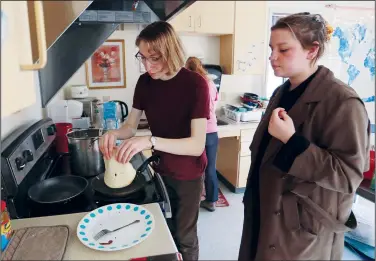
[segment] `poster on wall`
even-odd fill
[[[327,56],[323,58],[323,62],[327,62],[331,61],[331,68],[337,77],[346,83],[355,90],[361,98],[365,101],[375,96],[374,84],[375,82],[375,41],[374,10],[360,9],[342,9],[338,8],[333,10],[332,17],[329,17],[334,29]]]
[[[86,69],[86,76],[87,84],[88,88],[93,89],[125,88],[126,86],[125,54],[125,47],[124,40],[108,40],[100,46],[88,60],[85,65]]]

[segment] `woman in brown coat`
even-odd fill
[[[344,242],[344,232],[356,227],[356,220],[351,211],[354,195],[363,178],[362,173],[367,169],[370,132],[369,122],[365,106],[354,90],[336,78],[328,68],[318,65],[317,61],[324,53],[325,43],[329,41],[333,30],[320,15],[312,15],[308,13],[300,13],[281,18],[271,29],[270,46],[272,51],[270,61],[276,76],[290,78],[274,92],[264,116],[259,125],[250,148],[252,160],[246,189],[243,200],[245,208],[243,232],[239,256],[239,260],[341,260]]]

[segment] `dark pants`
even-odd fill
[[[218,136],[217,132],[213,132],[215,133],[210,133],[206,134],[206,143],[205,148],[208,161],[208,163],[207,167],[205,171],[205,187],[206,201],[212,202],[216,202],[218,199],[218,180],[216,170],[216,163],[218,143]]]
[[[163,178],[170,200],[172,214],[172,218],[166,220],[176,245],[184,260],[190,261],[191,260],[198,260],[199,254],[199,247],[197,233],[197,224],[202,188],[203,177],[193,180],[187,181],[177,180],[169,177],[163,176]]]

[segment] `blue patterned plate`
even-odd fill
[[[155,221],[153,215],[148,210],[141,206],[127,203],[119,203],[108,205],[96,209],[84,216],[77,226],[77,235],[80,241],[86,246],[93,249],[101,251],[115,251],[130,248],[144,241],[153,231]],[[104,236],[97,241],[92,238],[103,229],[113,230],[135,221],[136,220],[140,220],[140,222],[124,228]]]

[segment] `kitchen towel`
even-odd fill
[[[25,228],[17,230],[14,233],[9,244],[1,256],[1,260],[62,260],[64,254],[66,249],[66,246],[69,235],[69,228],[66,226],[46,226],[44,227],[37,227]]]

